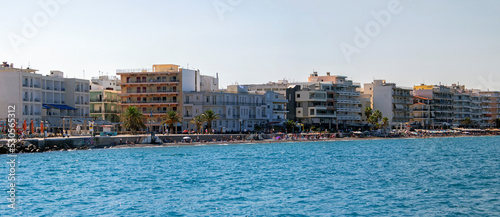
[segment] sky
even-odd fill
[[[369,1],[349,0],[340,1],[330,0],[193,0],[189,1],[151,0],[147,1],[113,0],[102,1],[88,0],[42,0],[24,1],[0,0],[0,18],[3,22],[0,31],[0,61],[6,61],[18,67],[39,69],[41,74],[48,74],[50,70],[62,70],[66,76],[89,79],[100,74],[114,75],[117,69],[151,68],[153,64],[173,64],[200,70],[202,74],[211,75],[219,74],[221,87],[233,84],[265,83],[285,79],[298,82],[305,81],[314,70],[323,75],[329,72],[334,75],[344,75],[358,83],[367,83],[375,79],[383,79],[407,88],[423,83],[448,85],[459,82],[469,88],[500,90],[500,1],[490,0],[477,1],[449,0],[436,1],[386,0]]]

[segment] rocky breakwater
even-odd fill
[[[40,152],[57,151],[80,150],[86,150],[90,148],[86,146],[84,146],[74,147],[72,144],[68,143],[59,143],[48,145],[47,146],[43,144],[36,144],[36,142],[24,141],[17,141],[13,144],[15,144],[14,149],[14,153],[35,153]],[[7,143],[4,143],[0,144],[0,154],[12,154],[11,150]]]

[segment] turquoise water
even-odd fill
[[[93,215],[114,216],[220,216],[232,215],[267,216],[273,215],[338,216],[438,216],[449,215],[500,216],[500,137],[478,137],[471,138],[408,139],[266,144],[217,145],[182,147],[139,148],[39,153],[18,155],[18,208],[14,211],[8,208],[7,195],[8,185],[7,174],[8,164],[2,162],[0,168],[2,192],[0,200],[0,215],[36,216],[89,216]],[[7,162],[9,158],[2,154],[0,161]]]

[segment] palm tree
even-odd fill
[[[174,125],[181,122],[181,119],[179,115],[176,111],[168,111],[166,114],[164,121],[161,123],[162,125],[165,124],[170,127],[170,132],[174,132],[173,130]],[[177,132],[177,127],[176,125],[176,130],[175,132]]]
[[[468,117],[466,118],[461,122],[462,124],[463,125],[468,127],[469,126],[472,124],[472,120]]]
[[[284,123],[284,124],[286,128],[287,132],[289,132],[289,133],[294,131],[295,125],[296,125],[294,121],[290,120],[289,120],[285,122]]]
[[[201,127],[205,122],[202,116],[200,115],[198,115],[196,116],[189,122],[195,124],[196,128],[196,133],[200,133],[201,129]]]
[[[370,116],[371,116],[373,111],[371,107],[370,106],[366,106],[368,107],[365,107],[365,109],[364,113],[367,119],[368,120]]]
[[[387,127],[389,122],[389,120],[387,117],[383,117],[382,120],[382,124],[384,131]]]
[[[217,119],[219,119],[220,116],[217,114],[212,110],[208,110],[201,114],[201,115],[204,121],[207,122],[207,129],[209,133],[211,132],[212,128],[212,122]]]
[[[375,117],[377,124],[382,118],[382,114],[378,109],[376,110],[374,111],[376,112],[373,112],[372,116],[374,116],[374,119]]]
[[[123,122],[123,126],[127,129],[130,129],[132,132],[132,134],[135,134],[137,130],[141,129],[146,127],[143,120],[144,120],[144,115],[140,112],[138,108],[134,106],[129,106],[126,110],[121,116],[121,121]]]

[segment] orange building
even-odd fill
[[[152,69],[133,69],[117,70],[117,75],[121,76],[121,93],[117,96],[121,97],[120,105],[123,112],[130,106],[137,106],[147,118],[145,122],[147,127],[152,126],[153,131],[157,132],[161,131],[160,125],[166,112],[171,111],[175,111],[181,115],[182,111],[182,70],[178,65],[170,64],[164,64],[160,65],[153,65]]]

